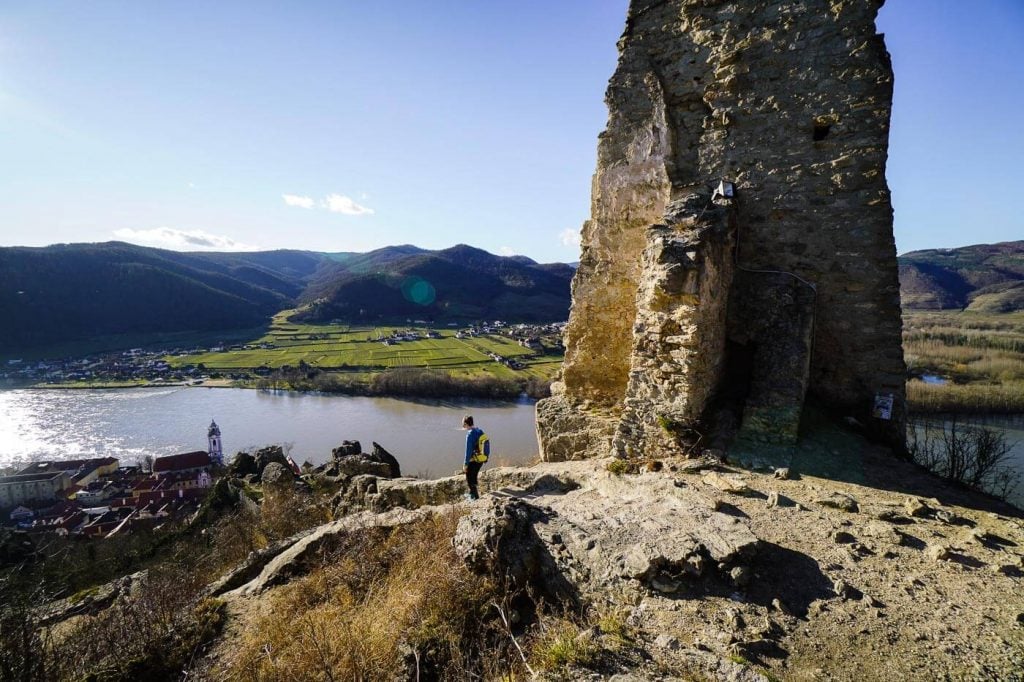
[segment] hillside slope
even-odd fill
[[[899,257],[899,264],[902,302],[905,309],[918,310],[963,309],[976,312],[1005,313],[1024,310],[1024,241],[983,244],[951,249],[936,249],[910,252]]]
[[[238,329],[263,324],[270,315],[290,305],[305,288],[305,283],[327,261],[321,254],[287,251],[234,254],[228,253],[182,253],[113,242],[98,244],[67,244],[41,248],[13,247],[0,249],[0,318],[5,322],[0,338],[0,352],[74,341],[105,335]]]
[[[420,318],[466,320],[503,318],[519,321],[549,321],[565,319],[568,314],[573,267],[562,264],[539,265],[525,257],[500,257],[464,244],[438,251],[430,251],[407,245],[386,248],[359,255],[345,254],[315,276],[301,299],[310,306],[295,318],[313,322],[341,319],[352,321],[402,318],[411,316]]]
[[[18,353],[41,347],[116,335],[239,330],[265,324],[273,314],[302,302],[311,304],[300,316],[310,321],[403,319],[409,316],[469,320],[501,317],[518,321],[564,320],[569,313],[569,285],[574,269],[566,264],[539,265],[527,257],[501,257],[464,245],[434,252],[409,245],[393,246],[366,253],[323,253],[289,250],[243,253],[176,252],[116,242],[92,244],[62,244],[39,248],[0,247],[0,353]]]

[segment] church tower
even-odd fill
[[[212,420],[208,430],[208,452],[211,462],[217,466],[223,466],[223,457],[221,437],[221,432],[219,426]]]

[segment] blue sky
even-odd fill
[[[626,0],[508,0],[273,2],[64,2],[5,0],[0,15],[0,245],[120,239],[176,248],[304,248],[329,251],[363,250],[405,242],[436,249],[462,242],[505,253],[522,253],[542,261],[577,259],[574,239],[587,214],[597,137],[607,117],[602,95],[615,63],[615,43],[623,28]],[[889,171],[899,251],[1024,238],[1024,221],[1013,200],[1024,177],[1024,4],[1016,0],[890,0],[879,17],[897,72]]]

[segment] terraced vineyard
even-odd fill
[[[423,338],[386,345],[382,340],[398,333],[409,331],[410,327],[358,327],[341,324],[327,325],[290,324],[285,318],[293,311],[286,311],[276,315],[266,335],[221,350],[197,354],[169,356],[167,361],[174,367],[203,364],[208,370],[225,372],[252,371],[265,366],[273,369],[305,363],[320,370],[353,373],[372,373],[399,367],[442,369],[461,376],[489,374],[503,378],[552,378],[560,366],[563,357],[554,352],[556,339],[544,339],[545,353],[525,348],[507,336],[495,334],[457,338],[455,329],[436,329],[441,338]],[[521,362],[524,368],[516,370],[494,361],[490,352]],[[420,327],[413,330],[423,337],[429,328]]]

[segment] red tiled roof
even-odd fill
[[[95,458],[75,460],[51,461],[36,462],[25,468],[21,473],[33,473],[51,471],[60,471],[75,472],[83,468],[89,470],[97,468],[101,466],[118,463],[119,459],[112,457],[104,457],[100,458]]]
[[[204,451],[196,451],[181,454],[157,458],[154,462],[153,467],[153,473],[180,471],[180,470],[210,466],[211,462],[208,453]]]

